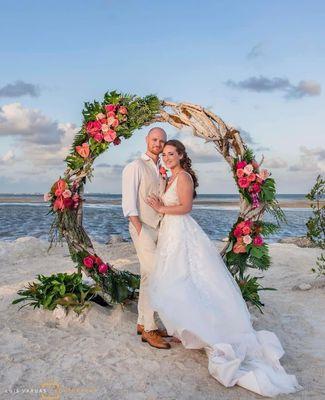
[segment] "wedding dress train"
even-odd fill
[[[275,334],[265,330],[255,331],[252,326],[248,309],[239,288],[213,244],[201,228],[190,215],[165,215],[161,224],[158,241],[156,266],[150,278],[150,296],[153,308],[157,311],[169,334],[178,337],[185,347],[191,349],[199,349],[204,348],[208,357],[208,367],[210,374],[227,388],[236,384],[264,396],[274,396],[280,393],[290,393],[301,389],[294,375],[287,374],[279,361],[284,352],[280,342]],[[163,199],[165,205],[179,205],[176,188],[177,177],[164,194]]]

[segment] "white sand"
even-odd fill
[[[57,383],[61,393],[56,399],[133,399],[160,400],[185,399],[257,399],[261,397],[238,387],[224,388],[208,374],[206,355],[201,351],[186,350],[174,342],[171,350],[157,350],[142,342],[135,333],[136,315],[136,304],[131,304],[123,311],[120,306],[107,309],[94,304],[83,320],[71,315],[64,319],[60,312],[52,312],[26,307],[18,311],[19,305],[11,305],[11,301],[17,297],[16,292],[29,281],[33,281],[38,273],[49,275],[56,272],[74,272],[66,247],[57,247],[47,256],[47,243],[33,238],[22,238],[12,243],[0,242],[0,262],[1,274],[0,297],[1,328],[0,345],[0,399],[39,399],[40,394],[26,392],[46,389],[41,386],[50,382]],[[298,393],[286,396],[279,396],[278,399],[325,399],[325,315],[324,311],[325,289],[315,288],[307,291],[291,290],[294,285],[312,282],[314,277],[310,270],[321,250],[299,248],[292,244],[271,244],[270,248],[273,261],[271,269],[265,273],[264,285],[278,288],[277,292],[261,292],[266,304],[263,315],[255,311],[255,329],[268,329],[274,331],[280,339],[286,352],[282,362],[287,371],[296,375],[304,390]],[[96,245],[98,253],[117,266],[137,272],[138,266],[132,245],[127,243],[118,243],[111,247]],[[54,389],[47,387],[47,395],[56,393]]]

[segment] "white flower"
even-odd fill
[[[243,236],[243,243],[248,244],[250,244],[252,241],[252,239],[250,235],[247,235]]]

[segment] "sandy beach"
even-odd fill
[[[47,255],[47,242],[31,237],[24,237],[12,242],[0,242],[0,252],[2,279],[0,289],[1,332],[0,347],[1,372],[0,399],[22,399],[43,398],[57,392],[57,399],[138,399],[155,400],[204,399],[245,400],[262,398],[239,387],[225,388],[208,374],[206,355],[201,351],[185,350],[180,344],[172,343],[172,349],[167,351],[154,349],[143,343],[135,333],[136,316],[136,303],[131,303],[125,307],[104,308],[94,303],[87,313],[78,318],[72,313],[65,318],[61,310],[52,312],[26,307],[19,311],[17,306],[10,303],[16,296],[16,292],[39,273],[49,275],[56,272],[74,272],[74,267],[66,248],[58,246]],[[264,285],[278,288],[276,292],[263,292],[262,297],[266,304],[263,315],[252,309],[255,328],[272,330],[278,335],[286,352],[281,361],[287,371],[296,375],[304,390],[295,394],[276,397],[280,399],[322,399],[325,395],[325,349],[323,341],[325,330],[324,302],[325,298],[324,288],[313,287],[309,290],[294,290],[294,286],[316,282],[310,269],[321,250],[300,248],[293,244],[273,243],[270,247],[273,263],[269,271],[265,273]],[[95,244],[98,253],[119,268],[138,272],[138,264],[132,244],[124,242],[109,246]],[[222,243],[217,241],[216,245],[220,250]]]

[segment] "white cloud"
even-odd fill
[[[275,157],[273,158],[268,158],[264,159],[262,166],[263,167],[272,169],[281,168],[286,168],[288,165],[286,161],[279,157]]]
[[[325,173],[325,148],[308,148],[305,146],[300,146],[300,152],[299,161],[289,167],[289,171],[302,171],[314,173]]]

